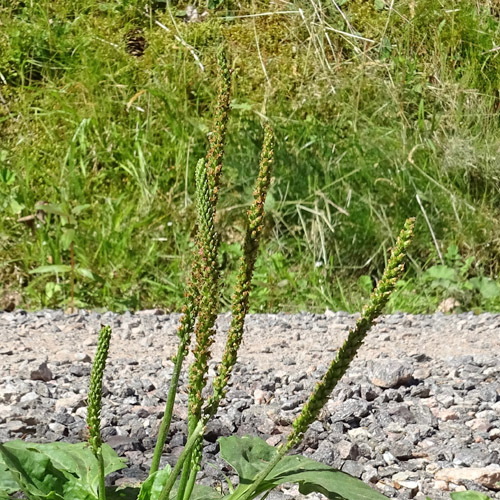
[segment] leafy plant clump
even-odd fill
[[[216,499],[247,500],[263,496],[282,483],[297,482],[301,493],[319,492],[332,500],[381,500],[385,497],[361,481],[335,469],[302,456],[288,454],[302,439],[309,426],[316,420],[335,386],[347,370],[375,320],[381,313],[404,270],[404,259],[413,234],[414,219],[408,219],[398,238],[383,274],[360,318],[294,422],[293,429],[281,445],[275,448],[254,436],[220,438],[221,455],[239,474],[239,485],[224,492],[196,484],[196,474],[200,468],[204,430],[210,418],[214,416],[224,395],[242,342],[244,321],[248,311],[251,282],[263,227],[264,207],[270,183],[273,160],[273,131],[265,125],[262,151],[253,202],[247,214],[247,227],[232,304],[232,321],[228,332],[225,350],[214,381],[212,394],[205,400],[201,394],[207,383],[208,365],[219,301],[220,285],[218,263],[219,241],[215,221],[229,108],[231,74],[222,55],[219,60],[221,83],[209,153],[197,163],[196,174],[197,227],[191,274],[187,287],[185,307],[178,331],[179,344],[165,410],[148,478],[138,487],[108,487],[105,483],[105,475],[125,467],[124,461],[101,439],[100,415],[102,400],[102,383],[111,337],[111,329],[106,325],[100,331],[97,352],[92,369],[88,400],[88,443],[69,444],[60,442],[45,444],[16,441],[0,444],[0,498],[11,498],[20,491],[30,500],[48,499],[59,500],[161,500]],[[188,427],[187,443],[175,466],[160,469],[159,465],[172,417],[173,407],[182,365],[188,352],[192,335],[195,339],[193,350],[194,360],[189,370]],[[453,499],[466,498],[452,493]]]

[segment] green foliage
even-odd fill
[[[0,498],[22,488],[30,498],[169,500],[222,498],[246,500],[287,480],[298,481],[302,492],[319,491],[332,499],[376,498],[382,496],[348,475],[301,457],[285,457],[317,415],[394,288],[392,305],[433,309],[448,290],[481,307],[498,308],[497,264],[500,253],[498,210],[498,81],[497,22],[482,3],[421,0],[402,5],[397,15],[386,1],[343,0],[337,6],[295,2],[290,12],[259,12],[261,5],[237,5],[236,16],[213,13],[200,23],[179,23],[162,2],[147,3],[142,0],[75,3],[44,0],[33,3],[15,2],[0,7],[0,132],[4,140],[0,154],[0,246],[2,286],[20,288],[26,307],[58,306],[74,300],[75,305],[119,310],[158,306],[175,309],[181,306],[185,269],[193,263],[179,335],[180,343],[168,400],[173,404],[179,374],[197,318],[195,362],[190,371],[189,432],[187,445],[173,469],[157,470],[172,409],[167,405],[150,478],[139,488],[104,488],[104,474],[123,465],[99,439],[100,392],[107,347],[99,349],[89,400],[89,424],[93,448],[83,445],[9,443],[0,446]],[[340,307],[351,309],[365,301],[378,277],[379,282],[358,323],[297,421],[286,445],[274,449],[253,438],[222,440],[221,449],[243,479],[237,489],[227,495],[193,484],[200,461],[202,431],[219,404],[236,358],[250,297],[255,310]],[[214,322],[221,303],[233,308],[234,319],[212,399],[202,401]],[[222,78],[215,124],[208,138],[215,61],[223,42],[243,75],[230,101],[230,68],[219,58]],[[414,266],[397,286],[411,231],[409,224],[396,242],[393,227],[421,209],[428,224],[419,226],[411,256]],[[256,192],[252,203],[250,164],[254,164],[262,135],[261,117],[272,123],[278,137],[274,149],[266,131]],[[142,27],[149,44],[141,58],[126,52],[124,37],[134,27]],[[263,214],[272,156],[277,160],[275,188]],[[227,143],[227,183],[219,187],[226,129],[235,137]],[[417,280],[428,283],[432,293],[413,298],[409,288]],[[219,275],[233,285],[235,298],[219,297]],[[429,231],[447,251],[443,264],[430,245]],[[268,251],[257,259],[259,237],[266,239]],[[193,240],[189,237],[196,214],[199,225]],[[232,124],[226,123],[230,104],[236,114]],[[208,144],[210,153],[195,166]],[[222,2],[210,1],[210,9],[220,7]],[[395,245],[395,254],[388,259],[388,248]],[[255,266],[256,288],[250,284]]]
[[[318,492],[333,500],[383,500],[385,497],[360,481],[347,474],[315,461],[299,455],[285,456],[249,498],[253,498],[284,483],[299,483],[299,491],[303,494]],[[239,476],[239,484],[234,493],[225,497],[236,500],[244,489],[254,481],[257,476],[277,454],[276,448],[270,446],[260,438],[247,436],[242,438],[234,437],[220,438],[221,455],[237,472]]]
[[[442,249],[457,243],[464,258],[474,257],[477,275],[497,281],[500,246],[497,210],[500,200],[496,154],[498,147],[498,80],[497,21],[487,2],[415,0],[390,9],[390,2],[349,0],[338,3],[345,17],[330,3],[307,4],[297,0],[290,6],[293,13],[241,18],[231,16],[271,13],[269,5],[226,3],[199,23],[183,23],[156,2],[153,20],[144,16],[145,1],[72,3],[43,0],[32,4],[13,2],[0,6],[0,133],[3,139],[0,154],[0,243],[2,295],[17,291],[23,308],[66,307],[71,301],[72,281],[76,307],[102,307],[118,311],[155,307],[179,311],[183,303],[183,288],[192,248],[189,235],[194,219],[194,169],[207,144],[216,56],[223,41],[243,76],[232,94],[233,115],[226,167],[228,183],[221,191],[221,208],[228,217],[220,229],[222,240],[242,241],[246,209],[252,200],[248,165],[256,160],[261,139],[260,115],[268,117],[276,133],[276,188],[266,217],[264,236],[269,250],[257,261],[256,270],[270,288],[253,288],[253,311],[341,308],[355,311],[367,294],[356,285],[359,276],[381,277],[386,255],[396,236],[391,229],[420,209],[414,197],[419,194]],[[421,263],[440,264],[431,247],[428,232],[424,227],[416,235],[409,278],[421,278]],[[36,214],[40,200],[65,209],[87,206],[70,228],[57,213],[31,225],[17,221]],[[417,298],[401,294],[397,308],[421,313],[436,310],[439,289]],[[149,44],[141,58],[128,55],[123,37],[134,27],[141,27]],[[75,274],[29,273],[46,265],[70,266],[69,240],[74,244]],[[499,303],[476,294],[475,303],[480,310],[498,310]],[[205,72],[174,33],[192,47],[205,68]],[[238,256],[229,254],[227,270],[236,268]],[[369,42],[338,33],[329,28],[374,40]],[[229,308],[230,297],[222,296],[224,307]]]
[[[167,466],[163,469],[155,472],[149,475],[149,477],[142,483],[139,494],[136,500],[150,500],[158,498],[171,472],[171,468]]]
[[[474,271],[473,266],[474,258],[470,257],[464,260],[460,255],[458,247],[455,245],[449,246],[447,252],[444,256],[444,264],[432,266],[424,273],[423,278],[424,282],[430,284],[431,287],[437,289],[439,293],[443,298],[450,297],[457,299],[463,309],[469,309],[477,306],[481,302],[492,301],[500,297],[500,288],[496,282],[483,276],[473,276]]]
[[[416,278],[407,276],[398,283],[396,292],[392,298],[392,306],[397,309],[400,303],[404,303],[411,298],[419,302],[413,310],[418,310],[422,303],[428,302],[430,310],[436,309],[444,301],[450,303],[443,312],[462,311],[470,310],[479,311],[484,307],[494,311],[500,302],[500,287],[498,282],[484,275],[484,268],[471,256],[467,258],[463,257],[458,246],[453,243],[442,256],[444,263],[431,265]],[[414,289],[422,289],[421,293],[417,296]]]
[[[99,481],[99,469],[98,462],[89,446],[84,443],[72,444],[59,442],[55,443],[40,444],[21,441],[14,441],[0,445],[0,495],[22,490],[30,500],[38,500],[44,498],[50,498],[62,500],[97,500],[97,488]],[[124,463],[108,445],[103,445],[102,450],[103,454],[105,475],[125,467]]]
[[[462,492],[456,492],[450,493],[450,497],[454,500],[490,500],[492,499],[488,496],[480,492],[472,491],[466,491]]]

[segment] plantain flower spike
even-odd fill
[[[213,131],[209,138],[210,147],[206,157],[206,166],[211,193],[211,200],[214,207],[216,206],[218,198],[218,189],[222,168],[225,140],[229,115],[230,107],[232,72],[228,67],[225,50],[221,49],[218,54],[218,66],[220,79]]]
[[[102,326],[99,335],[96,355],[94,360],[90,377],[90,381],[88,399],[88,406],[87,423],[89,434],[89,442],[93,452],[96,456],[102,444],[100,429],[100,416],[102,397],[102,385],[104,372],[108,355],[112,330],[109,326]]]
[[[349,332],[348,337],[338,352],[327,371],[312,393],[299,415],[293,423],[293,429],[288,438],[285,446],[287,450],[297,445],[310,425],[316,420],[319,413],[326,403],[333,389],[344,374],[361,346],[369,330],[373,325],[375,320],[381,313],[404,270],[404,261],[407,249],[412,240],[415,218],[408,218],[400,233],[392,252],[382,277],[370,298],[370,302],[364,309],[354,328]]]
[[[214,326],[217,314],[219,295],[217,260],[218,238],[214,226],[214,210],[211,200],[211,194],[204,160],[199,160],[196,169],[196,193],[197,201],[199,250],[202,276],[198,317],[198,322],[195,329],[196,345],[193,351],[195,359],[191,367],[189,379],[189,400],[191,427],[198,421],[201,415],[201,407],[202,403],[201,392],[206,383],[206,376],[210,354],[210,348],[213,342]]]
[[[254,199],[248,213],[248,221],[243,250],[243,254],[241,258],[236,288],[232,301],[232,320],[223,357],[213,384],[214,388],[214,393],[207,403],[205,412],[212,415],[216,412],[219,402],[224,396],[226,386],[237,358],[237,353],[242,341],[245,318],[249,307],[249,296],[254,268],[257,257],[259,244],[263,228],[264,212],[264,206],[271,179],[271,170],[273,162],[273,149],[274,137],[271,127],[266,124],[258,175],[253,195]]]

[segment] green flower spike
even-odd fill
[[[273,148],[274,136],[271,128],[266,125],[258,175],[254,194],[254,200],[248,212],[248,224],[244,242],[243,255],[241,259],[235,294],[232,301],[232,320],[221,364],[218,369],[218,374],[213,383],[214,393],[207,403],[205,414],[214,415],[221,400],[224,396],[226,387],[237,358],[237,354],[242,341],[245,318],[248,312],[251,283],[261,235],[263,230],[264,206],[271,179],[271,169],[273,162]]]
[[[265,133],[258,176],[254,193],[254,200],[248,212],[248,223],[235,293],[232,302],[232,320],[228,335],[224,354],[218,370],[218,374],[214,382],[214,393],[209,399],[204,410],[203,420],[205,424],[216,412],[219,404],[225,393],[225,389],[237,358],[237,353],[242,341],[245,318],[248,311],[249,296],[252,277],[263,227],[264,209],[265,200],[271,178],[271,168],[273,160],[273,134],[271,129],[268,125],[265,129]],[[183,500],[188,500],[194,486],[196,474],[200,468],[202,453],[202,440],[200,439],[194,447],[191,459],[189,480],[187,480]]]
[[[214,125],[212,133],[209,138],[210,147],[206,157],[206,166],[209,183],[210,188],[212,192],[211,199],[214,210],[217,203],[218,197],[218,189],[222,168],[223,157],[228,118],[229,118],[231,81],[232,70],[228,69],[225,52],[222,48],[218,55],[218,63],[220,78],[219,90],[218,94]]]
[[[252,483],[233,500],[249,500],[257,488],[292,447],[300,443],[307,429],[317,418],[319,413],[326,403],[328,398],[338,382],[344,374],[361,346],[369,330],[373,325],[375,320],[381,313],[389,298],[404,270],[404,261],[407,249],[413,236],[414,218],[408,218],[399,235],[381,279],[370,297],[370,302],[364,309],[354,328],[349,333],[347,339],[339,350],[336,357],[304,406],[300,414],[293,423],[293,430],[289,435],[285,444],[278,447],[278,452],[263,471],[257,475]]]
[[[185,297],[185,305],[182,312],[181,322],[178,329],[179,345],[174,361],[174,367],[163,418],[160,427],[150,470],[150,475],[158,470],[162,453],[170,427],[177,388],[183,361],[188,354],[191,337],[199,309],[200,293],[199,284],[203,280],[201,263],[198,252],[203,251],[198,234],[195,236],[196,249],[193,256],[192,267]],[[205,161],[211,192],[211,199],[214,216],[218,195],[218,189],[222,167],[222,163],[230,104],[231,72],[228,68],[225,53],[221,50],[218,61],[219,65],[220,82],[213,130],[209,140],[210,148],[206,156]]]
[[[99,463],[99,500],[105,500],[104,466],[101,447],[102,447],[100,414],[102,401],[102,388],[103,376],[109,351],[112,330],[109,326],[103,326],[100,331],[99,336],[96,356],[94,360],[90,377],[88,400],[87,424],[89,433],[89,443]]]
[[[210,348],[213,342],[214,326],[217,315],[219,296],[219,273],[217,267],[218,238],[214,226],[214,210],[212,204],[207,172],[204,161],[199,160],[196,170],[196,186],[198,217],[199,256],[201,264],[201,287],[198,320],[195,331],[196,345],[193,351],[195,359],[191,367],[189,381],[189,410],[191,422],[191,427],[195,426],[201,415],[202,398],[201,393],[206,383],[206,375],[208,368],[208,361],[210,357]]]
[[[200,271],[201,276],[198,320],[195,329],[196,344],[193,350],[194,360],[190,368],[189,377],[188,418],[188,432],[190,437],[201,419],[203,399],[202,393],[207,381],[208,362],[211,356],[211,345],[213,344],[215,331],[214,327],[217,316],[219,297],[219,273],[217,267],[218,237],[215,231],[214,222],[215,211],[210,197],[213,192],[210,187],[205,161],[203,159],[198,162],[196,169],[196,195],[197,201],[199,257],[201,266]],[[195,443],[192,454],[188,458],[188,466],[184,466],[178,490],[178,499],[184,498],[185,491],[189,495],[191,486],[188,482],[195,472],[192,463],[193,455],[197,460],[201,453],[201,443]]]
[[[99,336],[96,356],[94,360],[90,377],[90,381],[88,399],[88,405],[87,422],[89,434],[89,442],[95,455],[102,444],[100,430],[100,416],[102,396],[102,386],[103,376],[108,355],[111,336],[111,328],[108,326],[103,326],[100,331]]]
[[[362,344],[368,332],[373,325],[375,320],[381,313],[404,270],[404,261],[407,249],[413,236],[414,218],[410,218],[406,221],[394,247],[382,277],[370,298],[370,302],[363,310],[360,318],[357,322],[354,329],[349,332],[348,337],[337,353],[329,368],[310,396],[303,408],[301,413],[293,423],[294,429],[288,438],[286,446],[287,450],[298,444],[306,430],[317,418],[319,413],[326,403],[331,393],[348,368]]]

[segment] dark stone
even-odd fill
[[[37,369],[31,371],[30,375],[30,379],[33,380],[38,380],[42,381],[47,382],[53,379],[53,375],[51,370],[48,367],[46,362],[44,362],[39,365]]]
[[[493,403],[497,402],[499,398],[498,389],[499,391],[499,384],[490,384],[484,385],[484,383],[478,391],[478,398],[482,401]]]
[[[290,410],[292,410],[298,407],[302,402],[300,399],[296,398],[291,398],[287,400],[281,405],[281,409],[285,411]]]
[[[208,422],[206,429],[205,436],[204,436],[206,440],[212,443],[216,442],[219,437],[226,437],[231,436],[234,430],[234,425],[227,421],[223,421],[220,419],[213,419]]]
[[[113,435],[106,439],[107,444],[115,450],[118,455],[122,455],[128,451],[141,451],[142,447],[139,441],[134,437]]]
[[[311,458],[314,460],[324,463],[328,465],[333,465],[335,457],[335,448],[333,444],[329,441],[324,441],[319,444],[317,450],[313,454]]]
[[[413,451],[414,447],[412,443],[406,440],[400,440],[391,446],[390,451],[397,459],[402,460],[407,460],[413,457]]]
[[[90,375],[91,368],[89,365],[75,364],[77,365],[72,365],[69,370],[71,374],[77,377],[81,377]]]

